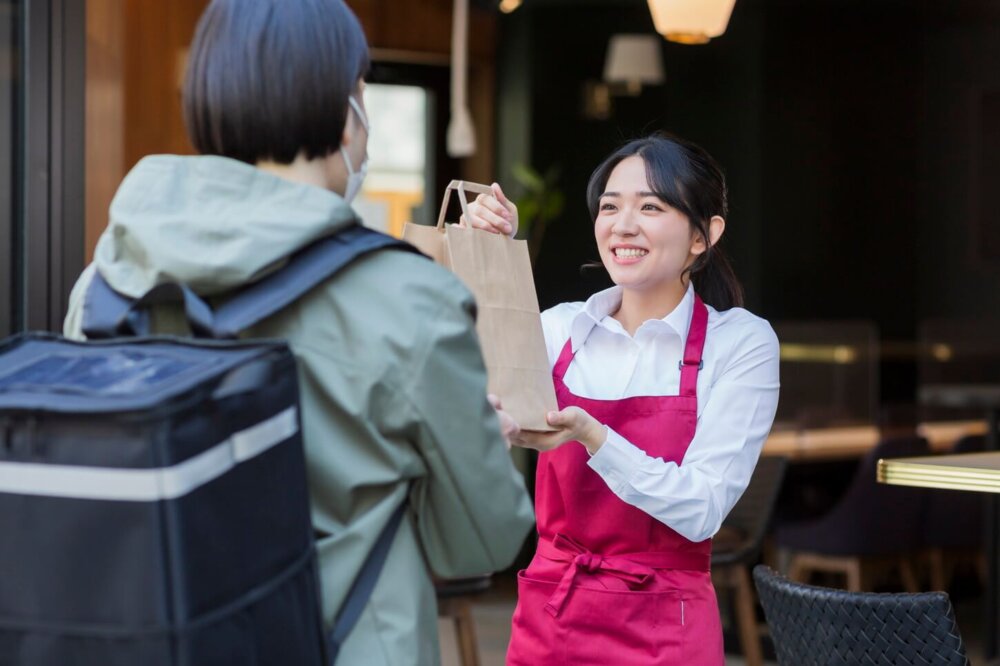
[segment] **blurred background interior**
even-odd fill
[[[405,222],[434,223],[444,186],[452,178],[501,183],[521,207],[523,234],[531,246],[540,305],[580,299],[609,284],[603,270],[580,270],[596,256],[584,195],[589,172],[622,141],[663,129],[700,143],[722,163],[729,179],[731,209],[725,243],[747,292],[747,307],[772,322],[782,342],[782,393],[779,414],[764,454],[789,460],[759,510],[774,518],[740,562],[764,562],[822,584],[871,590],[949,589],[975,660],[996,655],[986,589],[997,590],[983,546],[998,530],[984,525],[993,501],[952,491],[912,491],[916,517],[889,536],[864,516],[894,513],[906,491],[875,486],[873,464],[885,442],[910,438],[930,454],[985,447],[986,412],[978,402],[934,398],[937,388],[1000,385],[1000,0],[736,0],[727,25],[724,19],[732,0],[699,0],[698,6],[725,29],[717,38],[655,24],[649,0],[469,0],[467,96],[477,144],[474,154],[454,158],[445,147],[451,112],[452,0],[346,0],[362,21],[373,52],[366,102],[372,126],[370,171],[357,207],[368,225],[399,235]],[[115,189],[126,172],[146,153],[191,153],[180,113],[180,92],[189,42],[205,0],[0,0],[0,146],[0,250],[0,336],[28,328],[60,329],[70,286],[93,252]],[[510,605],[510,582],[501,575],[489,591],[444,605],[461,626],[473,608],[485,663],[501,663]],[[727,617],[734,659],[748,649],[739,636],[739,579]],[[446,659],[459,660],[449,624],[441,621]],[[731,525],[725,535],[739,545],[755,533],[752,527]],[[531,481],[532,459],[519,453],[516,462]]]

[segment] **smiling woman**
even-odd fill
[[[682,277],[689,269],[690,258],[702,256],[710,245],[684,213],[667,203],[649,188],[646,164],[640,156],[625,157],[612,171],[604,192],[599,195],[595,223],[595,234],[601,258],[614,283],[623,288],[623,306],[615,316],[630,334],[634,334],[640,324],[647,319],[660,317],[665,304],[681,302],[686,286]],[[711,220],[712,246],[717,242],[724,228],[724,219],[716,214]]]
[[[774,417],[778,395],[778,342],[769,324],[742,308],[742,289],[717,245],[726,227],[726,185],[721,169],[703,149],[675,137],[655,136],[629,143],[607,158],[594,172],[586,191],[598,250],[615,286],[581,303],[563,303],[543,313],[542,320],[560,411],[547,415],[555,433],[522,433],[517,444],[540,449],[535,500],[540,545],[529,567],[519,574],[519,594],[507,664],[593,664],[612,652],[620,663],[722,665],[722,631],[709,569],[711,538],[747,485]],[[517,223],[517,211],[495,184],[492,195],[482,195],[469,209],[469,225],[502,234]]]

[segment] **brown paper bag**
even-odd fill
[[[403,238],[456,274],[475,296],[478,308],[477,328],[489,377],[488,390],[501,398],[504,408],[524,430],[549,431],[554,429],[545,422],[546,412],[558,410],[541,324],[539,308],[526,242],[490,232],[444,223],[447,207],[452,190],[458,193],[463,213],[467,216],[467,192],[491,193],[489,186],[454,180],[446,188],[437,227],[407,223],[404,227]]]

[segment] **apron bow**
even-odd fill
[[[553,545],[558,554],[549,558],[558,561],[570,562],[557,587],[545,606],[546,611],[555,617],[561,612],[580,572],[591,574],[599,572],[609,574],[628,584],[630,588],[642,586],[655,575],[654,569],[628,560],[621,557],[612,557],[606,558],[591,552],[572,539],[561,534],[556,536]]]

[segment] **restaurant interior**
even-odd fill
[[[520,208],[541,308],[585,297],[611,284],[604,270],[584,267],[597,258],[584,194],[592,168],[627,139],[665,130],[701,144],[722,164],[728,178],[730,209],[724,246],[746,291],[747,308],[771,322],[781,343],[781,394],[777,417],[750,488],[716,538],[713,560],[730,664],[772,664],[796,630],[779,619],[783,602],[755,565],[764,564],[795,582],[907,604],[905,593],[946,591],[948,604],[930,612],[949,620],[973,664],[1000,663],[1000,510],[1000,456],[996,433],[1000,392],[1000,1],[984,0],[470,0],[461,31],[454,11],[464,0],[346,0],[364,25],[373,59],[365,98],[371,121],[370,168],[357,208],[368,225],[398,236],[405,222],[434,223],[445,185],[453,178],[501,184]],[[0,334],[25,325],[56,329],[73,279],[92,254],[117,183],[144,154],[191,152],[180,113],[180,88],[193,29],[206,0],[86,0],[85,9],[61,8],[64,22],[83,21],[77,84],[58,71],[60,90],[82,113],[52,114],[48,147],[79,161],[62,163],[62,209],[45,208],[51,234],[41,240],[43,259],[28,254],[10,280],[30,296],[2,295]],[[528,562],[534,545],[530,537],[515,568],[486,579],[446,584],[439,589],[441,645],[445,664],[502,664],[514,600],[513,571]],[[464,102],[471,117],[474,147],[452,135]],[[533,454],[515,450],[515,462],[532,485]],[[683,26],[670,23],[676,5],[694,13]],[[0,21],[11,22],[19,2],[4,2]],[[8,230],[0,227],[0,251],[13,252]]]

